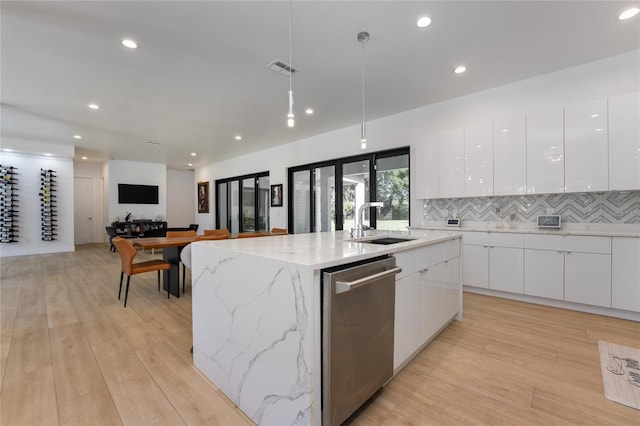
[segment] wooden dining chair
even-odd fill
[[[170,263],[162,260],[153,260],[135,263],[132,262],[137,254],[136,248],[132,245],[130,241],[120,237],[114,237],[112,241],[116,248],[121,258],[121,270],[118,300],[120,300],[124,274],[127,274],[127,279],[124,303],[124,307],[126,308],[131,275],[147,272],[157,271],[158,277],[158,291],[160,291],[160,270],[169,270],[171,266]],[[169,298],[169,290],[168,295]]]
[[[229,239],[230,237],[230,235],[203,235],[199,236],[196,236],[196,241],[209,240],[218,240]]]
[[[204,235],[207,236],[225,236],[229,239],[230,234],[229,230],[225,228],[221,229],[212,229],[204,230]]]
[[[259,231],[261,232],[253,232],[239,233],[237,234],[237,238],[249,238],[262,237],[266,236],[266,232],[265,232]]]
[[[272,228],[270,232],[271,234],[276,235],[283,235],[288,234],[288,233],[287,229],[283,228]]]
[[[167,238],[176,237],[195,237],[196,235],[196,231],[194,230],[186,230],[182,231],[168,231],[166,232],[166,236]],[[183,269],[182,267],[183,277],[183,293],[185,292],[186,284],[186,269],[184,263],[183,264]]]

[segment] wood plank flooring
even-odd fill
[[[70,253],[4,258],[0,260],[0,425],[79,425],[83,424],[126,425],[246,425],[252,422],[194,368],[189,351],[191,344],[191,303],[189,277],[185,297],[167,299],[164,292],[157,293],[155,273],[133,276],[126,310],[117,299],[120,259],[104,245],[85,245]],[[603,340],[640,348],[640,323],[472,294],[464,293],[464,322],[454,322],[391,382],[347,422],[353,425],[451,425],[459,424],[512,425],[640,425],[640,411],[611,402],[603,396],[596,341]],[[160,256],[140,252],[138,260]]]

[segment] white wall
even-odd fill
[[[121,160],[110,160],[108,164],[108,177],[106,178],[108,191],[108,212],[107,219],[109,223],[113,222],[117,217],[123,220],[128,212],[133,212],[132,219],[150,219],[154,220],[158,217],[162,217],[164,221],[167,217],[167,172],[166,165],[160,164],[137,162]],[[158,185],[159,189],[159,204],[118,204],[118,183],[130,184],[153,185]]]
[[[0,165],[17,167],[18,191],[19,231],[18,243],[0,243],[0,257],[74,251],[74,211],[73,164],[71,159],[74,151],[73,146],[60,146],[32,143],[26,143],[22,146],[25,150],[34,148],[34,153],[22,152],[0,153]],[[56,172],[57,180],[57,235],[55,241],[42,241],[41,237],[40,174],[40,169],[50,169]],[[44,157],[45,151],[62,157]]]
[[[185,227],[194,222],[194,218],[196,213],[196,190],[195,175],[194,171],[190,171],[167,170],[167,217],[168,227]]]
[[[407,145],[411,146],[411,168],[415,170],[415,146],[421,143],[427,134],[457,127],[461,127],[552,105],[565,105],[632,91],[639,90],[640,60],[640,51],[633,51],[620,55],[529,79],[375,120],[367,123],[367,136],[368,152],[383,150]],[[360,124],[229,160],[209,165],[196,171],[196,181],[220,179],[250,173],[262,171],[264,164],[268,165],[272,184],[283,183],[287,195],[287,168],[313,162],[360,154],[359,139]],[[271,208],[271,227],[287,227],[287,198],[283,208]],[[411,205],[411,223],[419,224],[423,215],[422,202],[416,199],[412,190]],[[195,216],[201,228],[214,228],[215,220],[213,214]],[[411,187],[415,188],[414,171],[411,175]],[[211,197],[213,202],[215,189],[212,185]]]

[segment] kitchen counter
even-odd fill
[[[539,229],[532,223],[517,223],[511,224],[507,222],[463,222],[460,227],[449,227],[440,222],[426,222],[419,227],[411,227],[410,229],[415,232],[422,231],[487,232],[531,234],[554,235],[602,236],[619,237],[640,238],[640,224],[579,224],[569,223],[563,224],[562,229]]]
[[[424,266],[416,264],[430,257],[445,265],[445,253],[460,254],[460,234],[437,231],[380,233],[360,239],[347,239],[344,232],[299,234],[231,240],[200,241],[192,244],[193,356],[194,364],[212,383],[257,424],[299,424],[320,425],[322,420],[321,405],[322,366],[321,351],[322,298],[321,271],[326,268],[396,253],[407,271],[415,264],[415,277]],[[456,280],[444,283],[438,275],[433,278],[433,291],[428,293],[434,306],[444,305],[437,301],[445,283],[454,293],[449,296],[452,312],[441,315],[437,321],[427,319],[437,333],[454,317],[461,318],[461,285],[458,273],[450,275]],[[390,245],[376,245],[364,241],[383,235],[414,238],[414,240]],[[408,356],[414,349],[406,350]]]

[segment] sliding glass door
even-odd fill
[[[380,201],[385,204],[380,208],[369,208],[364,211],[364,225],[380,229],[405,229],[409,224],[409,148],[373,153],[302,166],[289,168],[289,229],[296,233],[344,230],[356,227],[356,217],[358,210],[365,202]]]
[[[254,174],[218,180],[216,182],[216,229],[227,228],[232,233],[259,231],[265,231],[269,229],[269,177],[268,172]]]

